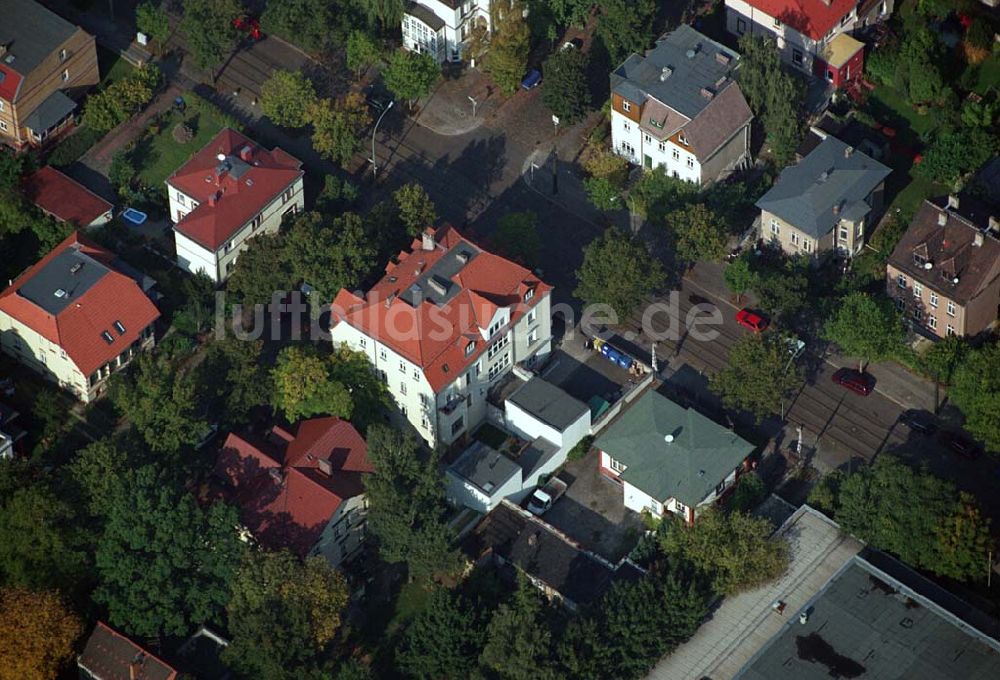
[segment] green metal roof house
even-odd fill
[[[600,451],[600,472],[622,484],[624,505],[637,512],[647,511],[659,518],[672,511],[692,523],[697,513],[697,508],[713,502],[723,491],[734,483],[754,445],[694,410],[677,404],[656,392],[648,392],[607,429],[594,443]]]

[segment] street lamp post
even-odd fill
[[[371,160],[373,167],[373,178],[377,176],[377,160],[375,146],[375,139],[378,127],[384,117],[394,105],[394,100],[390,100],[385,109],[379,117],[374,127],[372,135],[372,155]]]
[[[474,119],[476,116],[477,101],[473,96],[469,95],[467,95],[468,100],[472,103],[472,115]]]

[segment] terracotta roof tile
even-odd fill
[[[303,175],[300,161],[279,148],[268,151],[235,130],[227,128],[221,131],[186,163],[167,179],[168,184],[198,202],[198,206],[174,226],[176,230],[213,251],[227,241],[231,236]],[[217,175],[219,153],[230,157],[231,169],[221,175]],[[241,151],[247,147],[250,151],[247,161],[241,158]]]
[[[142,331],[159,318],[160,313],[135,281],[113,268],[114,254],[100,247],[74,232],[41,260],[25,272],[0,294],[0,310],[24,324],[64,350],[83,374],[89,376],[101,366],[116,358],[139,338]],[[98,268],[99,276],[79,297],[69,299],[62,310],[54,315],[27,297],[21,290],[40,274],[48,275],[47,266],[63,254],[68,252],[78,254]],[[108,332],[113,340],[109,343],[101,335]],[[118,331],[116,322],[120,323],[125,332]],[[102,273],[97,263],[106,268]]]
[[[747,0],[748,4],[815,40],[820,40],[832,29],[839,24],[842,18],[858,5],[858,0],[832,0],[828,3],[823,0]]]
[[[83,652],[78,660],[79,665],[101,680],[175,680],[178,676],[178,672],[165,662],[147,651],[132,640],[99,621],[89,638]],[[130,674],[130,666],[136,663],[136,672],[134,676]]]
[[[50,166],[46,166],[24,179],[23,188],[26,197],[42,210],[61,221],[73,223],[80,228],[85,228],[103,215],[112,211],[113,206],[74,180]]]

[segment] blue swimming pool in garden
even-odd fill
[[[123,219],[137,226],[143,224],[147,219],[147,214],[132,208],[127,208],[121,215]]]

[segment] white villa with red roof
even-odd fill
[[[331,336],[335,344],[345,343],[353,350],[363,352],[386,383],[402,413],[431,446],[452,444],[486,419],[488,391],[515,363],[531,362],[551,349],[550,295],[552,287],[521,266],[480,248],[449,225],[426,232],[387,266],[385,276],[362,297],[341,289],[333,303]]]
[[[863,45],[849,36],[850,32],[887,18],[892,12],[894,0],[725,0],[728,32],[738,36],[749,34],[775,38],[783,60],[807,73],[821,77],[837,85],[856,76],[860,76]],[[834,44],[834,39],[841,34],[845,35]]]
[[[224,484],[220,495],[240,508],[241,521],[259,544],[270,550],[287,548],[300,557],[320,555],[336,566],[355,555],[364,543],[365,504],[363,477],[374,471],[367,458],[367,443],[349,422],[336,417],[322,417],[303,421],[288,429],[276,424],[262,436],[230,433],[217,459],[214,475]]]
[[[192,273],[203,272],[218,284],[229,277],[240,252],[245,248],[248,239],[258,234],[277,232],[284,217],[304,209],[302,163],[278,147],[269,152],[235,130],[225,128],[185,164],[166,180],[178,265]]]
[[[89,402],[102,391],[109,376],[127,364],[140,350],[151,348],[154,342],[153,324],[160,315],[140,284],[114,254],[74,233],[36,264],[27,270],[0,294],[0,349],[22,363],[74,393],[81,401]]]

